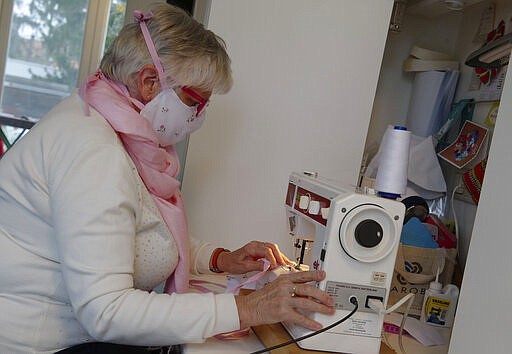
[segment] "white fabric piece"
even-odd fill
[[[233,294],[165,294],[151,293],[137,288],[151,288],[168,275],[176,261],[175,245],[168,233],[162,233],[161,221],[146,195],[147,191],[117,135],[101,116],[93,109],[90,116],[83,115],[81,98],[74,94],[62,102],[37,124],[0,159],[0,326],[0,353],[51,353],[82,342],[105,341],[135,345],[161,345],[200,342],[216,334],[239,329],[239,318]],[[192,240],[191,247],[193,272],[207,272],[212,246]],[[162,265],[151,269],[159,262],[151,257],[162,257]]]
[[[416,185],[428,191],[439,192],[443,193],[447,191],[446,183],[442,172],[431,136],[424,138],[412,135],[411,139],[408,172],[408,180],[412,182]]]
[[[426,200],[428,201],[440,198],[446,195],[445,193],[437,192],[424,189],[420,187],[409,181],[407,185],[406,192],[406,193],[402,198],[402,199],[410,196],[420,196]]]
[[[434,134],[441,126],[443,121],[450,111],[459,75],[459,71],[431,71],[418,72],[415,74],[407,116],[407,128],[415,135],[426,137]]]

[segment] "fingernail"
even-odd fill
[[[320,277],[325,277],[326,274],[324,270],[318,270],[318,273]]]
[[[322,329],[324,327],[319,323],[314,323],[312,327],[313,327],[313,330],[316,330],[314,331]]]
[[[327,305],[329,306],[333,306],[334,304],[334,299],[332,298],[328,298]]]

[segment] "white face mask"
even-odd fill
[[[189,134],[200,128],[205,118],[205,107],[208,101],[204,99],[197,93],[190,88],[182,87],[181,90],[187,90],[188,94],[198,101],[198,104],[194,106],[189,106],[182,102],[176,93],[172,88],[168,88],[165,82],[163,68],[161,64],[156,50],[145,21],[153,16],[151,13],[145,14],[139,12],[135,15],[135,19],[139,22],[145,41],[154,64],[157,69],[161,86],[161,92],[141,109],[140,114],[150,121],[156,133],[158,141],[161,146],[166,146],[173,145],[184,139],[188,133]]]
[[[184,139],[188,135],[200,128],[205,118],[205,112],[204,108],[197,116],[197,106],[189,106],[182,102],[174,90],[169,88],[165,88],[157,96],[145,105],[140,114],[150,121],[155,131],[160,145],[165,146],[173,145]]]

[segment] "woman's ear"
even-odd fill
[[[160,85],[157,70],[153,64],[147,64],[139,71],[138,76],[137,85],[140,96],[139,100],[144,104],[152,100],[160,91]]]

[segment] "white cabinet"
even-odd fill
[[[481,353],[510,353],[508,334],[510,326],[508,315],[509,296],[512,292],[512,286],[508,280],[512,262],[509,252],[512,247],[512,239],[509,235],[507,206],[512,198],[512,193],[508,186],[512,172],[509,143],[512,132],[512,74],[506,78],[496,125],[494,131],[479,207],[459,200],[454,201],[461,231],[461,256],[465,269],[463,283],[449,352],[454,354]],[[480,1],[467,7],[461,13],[447,12],[434,14],[428,11],[429,7],[404,17],[402,32],[388,36],[366,147],[368,149],[379,142],[385,128],[389,124],[405,124],[412,83],[412,75],[402,72],[402,64],[413,44],[448,53],[461,63],[461,77],[455,101],[465,98],[478,98],[478,93],[468,90],[472,69],[464,65],[465,58],[479,46],[473,43],[473,38],[477,31],[482,11],[493,2],[496,6],[496,24],[501,19],[507,21],[512,13],[512,3],[507,0],[493,1]],[[477,102],[473,119],[481,122],[491,104],[487,102]],[[411,1],[410,6],[429,3],[437,8],[442,1]]]

